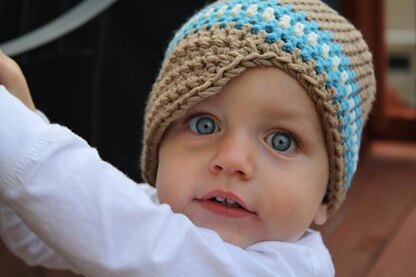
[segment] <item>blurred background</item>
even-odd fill
[[[377,100],[365,133],[360,165],[347,199],[340,211],[321,230],[334,261],[338,276],[414,276],[416,267],[416,132],[416,0],[333,0],[325,1],[355,24],[362,32],[374,55],[378,91]],[[18,47],[5,48],[20,65],[25,73],[37,108],[43,111],[52,121],[66,125],[98,149],[103,159],[109,161],[136,181],[141,182],[139,167],[141,133],[144,105],[163,58],[163,52],[173,34],[190,15],[210,1],[203,0],[153,1],[118,0],[112,3],[101,12],[70,32],[42,45],[11,53]],[[0,48],[11,42],[67,15],[84,5],[88,1],[72,0],[0,0]],[[70,272],[48,270],[38,267],[27,267],[0,243],[0,276],[76,276]],[[72,22],[81,17],[82,13],[78,13]],[[89,1],[93,7],[98,1]]]

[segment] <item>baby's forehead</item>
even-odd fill
[[[297,80],[287,73],[275,67],[257,67],[248,69],[243,73],[231,80],[226,84],[215,94],[205,98],[193,106],[189,108],[186,114],[190,114],[196,112],[201,112],[214,108],[222,113],[226,114],[227,110],[233,110],[240,114],[245,113],[265,120],[293,122],[300,121],[309,122],[313,119],[320,124],[319,116],[314,102],[306,90]]]

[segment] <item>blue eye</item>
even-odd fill
[[[266,137],[266,142],[274,149],[280,152],[292,152],[296,149],[297,145],[295,139],[290,135],[286,133],[279,132],[275,132]]]
[[[188,121],[188,125],[193,132],[204,135],[211,134],[218,132],[219,130],[218,124],[211,118],[207,116],[197,116],[192,118]]]

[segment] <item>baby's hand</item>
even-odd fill
[[[34,111],[35,110],[35,106],[32,99],[26,80],[20,68],[16,62],[12,59],[7,56],[0,50],[0,85],[4,85],[7,89],[9,91],[15,96],[19,99],[30,109]]]

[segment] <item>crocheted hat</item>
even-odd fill
[[[142,171],[144,178],[149,184],[154,185],[158,163],[158,148],[164,133],[171,122],[179,118],[193,105],[208,97],[218,93],[227,82],[238,76],[248,68],[275,66],[290,74],[300,82],[314,101],[325,132],[330,164],[330,176],[326,197],[329,215],[333,214],[344,199],[357,165],[362,129],[371,107],[375,94],[375,81],[371,55],[360,33],[344,18],[325,4],[317,0],[231,0],[214,2],[198,12],[181,27],[167,48],[161,70],[150,94],[145,113],[145,120],[142,159]]]

